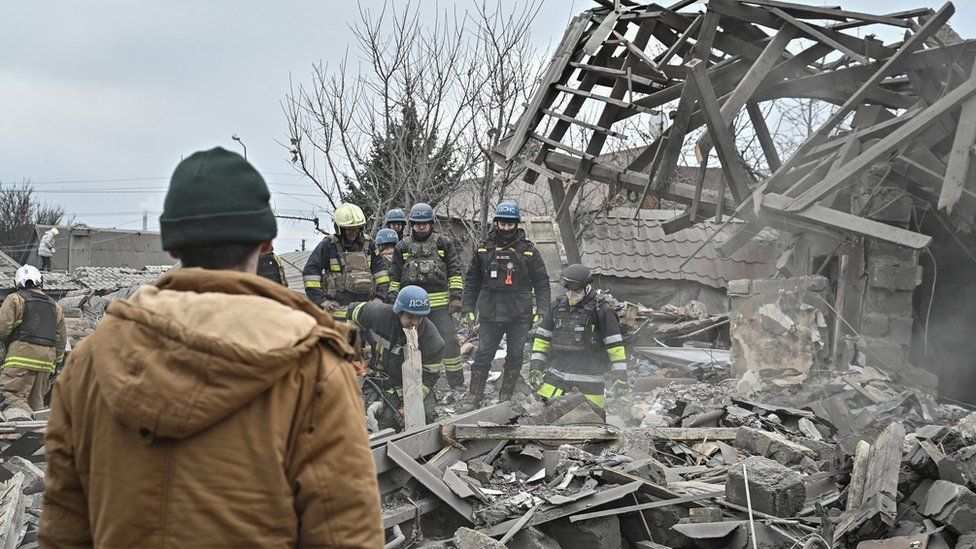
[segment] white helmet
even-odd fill
[[[29,265],[25,265],[16,270],[15,276],[15,283],[18,288],[25,288],[28,281],[33,282],[35,287],[40,287],[42,284],[42,276],[40,272],[36,267]]]
[[[56,227],[52,227],[51,232],[54,235],[58,235],[59,233],[59,229]]]

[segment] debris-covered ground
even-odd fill
[[[727,362],[662,367],[635,352],[631,367],[659,373],[634,377],[635,393],[613,400],[606,414],[578,393],[544,403],[526,394],[463,416],[451,417],[417,432],[397,435],[373,443],[385,502],[384,518],[388,527],[399,524],[404,546],[481,547],[751,547],[753,534],[760,547],[971,547],[976,515],[976,416],[957,406],[937,404],[932,397],[867,366],[809,376],[802,384],[739,397]],[[713,350],[667,349],[673,357]],[[865,540],[888,540],[876,546]]]

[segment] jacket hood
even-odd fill
[[[153,286],[143,286],[131,298],[109,304],[106,317],[85,343],[92,355],[91,364],[101,393],[117,419],[146,437],[182,438],[190,436],[228,416],[277,383],[283,376],[307,363],[307,359],[324,342],[341,355],[351,355],[350,329],[338,324],[302,296],[255,275],[226,271],[181,269],[165,275]]]

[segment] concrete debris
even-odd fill
[[[963,486],[942,480],[936,480],[928,491],[928,496],[924,505],[920,510],[921,514],[944,524],[949,530],[958,534],[968,534],[976,530],[976,494]]]
[[[804,507],[805,491],[803,480],[800,474],[785,466],[764,457],[755,456],[729,468],[725,486],[726,498],[729,502],[744,506],[750,501],[754,509],[767,514],[779,517],[792,517]],[[744,482],[747,475],[749,482]]]

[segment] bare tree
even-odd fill
[[[510,183],[522,175],[513,168],[501,171],[489,158],[489,153],[521,111],[540,63],[529,41],[529,29],[539,9],[540,0],[529,0],[506,9],[483,0],[463,15],[443,10],[429,25],[420,16],[420,4],[385,4],[377,11],[360,6],[360,18],[352,27],[356,41],[351,53],[333,69],[321,63],[313,67],[310,83],[293,85],[283,103],[293,164],[326,197],[331,211],[341,201],[354,200],[370,214],[374,230],[387,209],[424,201],[447,206],[447,198],[464,193],[467,204],[462,216],[478,218],[484,228],[490,203],[504,194]]]
[[[71,222],[73,218],[67,220],[64,209],[60,206],[39,203],[35,197],[33,186],[26,180],[24,183],[5,186],[0,185],[0,250],[17,260],[28,250],[26,246],[29,241],[34,230],[34,224],[51,225],[57,225],[66,222]]]

